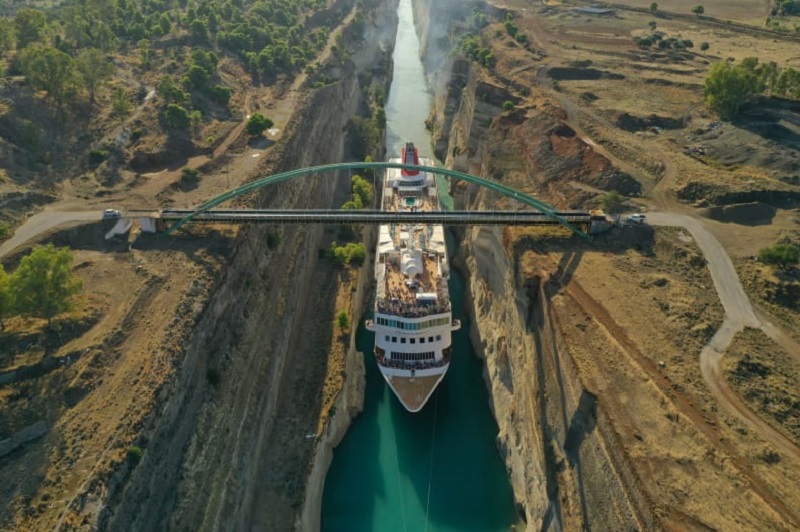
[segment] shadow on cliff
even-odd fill
[[[545,486],[549,504],[548,508],[543,518],[541,530],[561,529],[562,511],[561,504],[562,496],[559,492],[559,485],[556,474],[563,469],[563,462],[559,461],[556,452],[559,437],[558,428],[549,421],[547,408],[548,400],[547,378],[544,361],[545,347],[542,336],[537,332],[545,330],[545,307],[546,289],[538,283],[529,287],[530,292],[528,296],[531,301],[529,308],[529,330],[533,331],[534,352],[536,371],[536,382],[535,387],[537,394],[538,416],[542,434],[541,449],[544,460],[545,478]],[[564,405],[562,396],[562,419],[564,415]],[[555,527],[552,520],[556,520]]]
[[[583,253],[596,252],[618,254],[624,254],[632,250],[642,255],[649,256],[653,255],[656,236],[655,229],[648,225],[624,225],[615,227],[605,233],[595,235],[591,241],[586,241],[576,236],[566,236],[557,234],[525,235],[516,239],[513,244],[516,257],[529,250],[539,253],[545,252],[564,253],[559,265],[559,271],[563,279],[559,279],[564,285],[568,282],[577,267],[578,261]]]

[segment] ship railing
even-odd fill
[[[415,370],[431,369],[446,366],[450,361],[450,347],[444,349],[442,359],[438,361],[407,361],[395,360],[386,358],[384,350],[377,347],[376,346],[374,352],[377,363],[381,366],[394,369]]]
[[[449,300],[447,303],[434,305],[420,305],[413,303],[394,302],[385,300],[378,300],[376,304],[376,308],[379,313],[407,318],[420,318],[438,314],[442,314],[451,312],[451,306]]]

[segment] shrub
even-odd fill
[[[95,149],[90,151],[89,156],[89,162],[92,167],[97,166],[107,159],[108,155],[107,151],[99,149]]]
[[[793,244],[778,244],[774,246],[761,249],[758,254],[759,260],[765,264],[778,267],[781,271],[786,271],[800,262],[800,246]]]
[[[513,109],[515,107],[514,106],[513,102],[509,101],[504,101],[503,106],[503,110],[505,111],[509,111]]]
[[[338,246],[336,242],[333,242],[330,247],[329,252],[330,255],[337,264],[344,265],[354,264],[358,265],[362,264],[366,257],[366,250],[363,243],[348,243],[343,246]]]
[[[210,98],[217,103],[222,105],[226,105],[229,103],[231,96],[231,88],[218,84],[213,87],[210,91]]]
[[[271,128],[274,124],[272,120],[266,117],[260,113],[256,112],[251,115],[246,124],[246,130],[249,135],[254,136],[258,136],[262,134],[264,130]]]
[[[191,123],[191,118],[188,111],[183,107],[179,105],[170,103],[167,106],[164,112],[164,119],[169,127],[175,129],[187,129]]]
[[[143,452],[141,448],[137,446],[131,446],[127,451],[126,455],[126,459],[128,463],[132,467],[136,467],[141,461],[143,454]]]
[[[704,42],[700,44],[700,49],[701,51],[705,51],[709,49],[710,48],[710,44],[708,42]]]
[[[337,318],[337,324],[341,330],[345,330],[350,326],[350,322],[348,314],[346,311],[343,310],[338,313]]]

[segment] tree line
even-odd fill
[[[103,85],[114,75],[113,54],[139,51],[139,69],[146,71],[155,67],[155,43],[171,39],[190,44],[191,51],[187,58],[180,47],[173,45],[163,49],[162,62],[171,61],[171,75],[159,84],[160,108],[162,118],[167,128],[184,129],[199,121],[209,104],[227,107],[232,91],[221,82],[216,69],[219,54],[235,56],[252,75],[268,82],[283,73],[290,74],[304,68],[326,44],[330,28],[314,26],[312,14],[328,5],[325,0],[69,0],[58,7],[45,11],[32,8],[18,9],[14,16],[0,18],[0,55],[5,56],[9,65],[8,74],[23,74],[35,89],[45,91],[47,99],[60,109],[83,91],[92,105]],[[127,113],[131,96],[120,87],[112,99],[115,109]],[[344,16],[340,9],[332,16]]]
[[[22,258],[14,274],[8,274],[0,264],[0,330],[3,329],[4,320],[13,316],[23,316],[45,318],[49,321],[54,317],[70,308],[73,297],[81,291],[82,283],[72,272],[73,255],[67,247],[57,248],[52,244],[38,246],[28,255]]]
[[[727,120],[732,120],[737,116],[743,106],[757,96],[762,95],[781,97],[800,100],[800,72],[790,67],[781,69],[775,62],[761,63],[754,57],[748,57],[735,65],[726,61],[713,64],[706,78],[704,88],[706,105]]]

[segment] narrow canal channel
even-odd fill
[[[462,321],[462,329],[453,334],[453,358],[448,374],[421,413],[410,414],[402,408],[382,378],[372,354],[375,337],[360,324],[357,335],[357,347],[365,356],[367,372],[365,407],[336,451],[326,480],[322,511],[322,531],[507,531],[516,520],[511,488],[495,445],[497,426],[490,412],[480,362],[475,356],[468,339],[469,324],[462,310],[464,280],[454,271],[449,284],[454,317]],[[400,0],[398,33],[394,54],[394,77],[387,103],[387,153],[397,155],[406,141],[412,141],[419,147],[421,156],[431,156],[430,139],[424,127],[431,105],[419,56],[419,44],[414,27],[410,0]],[[456,250],[450,242],[450,254]]]

